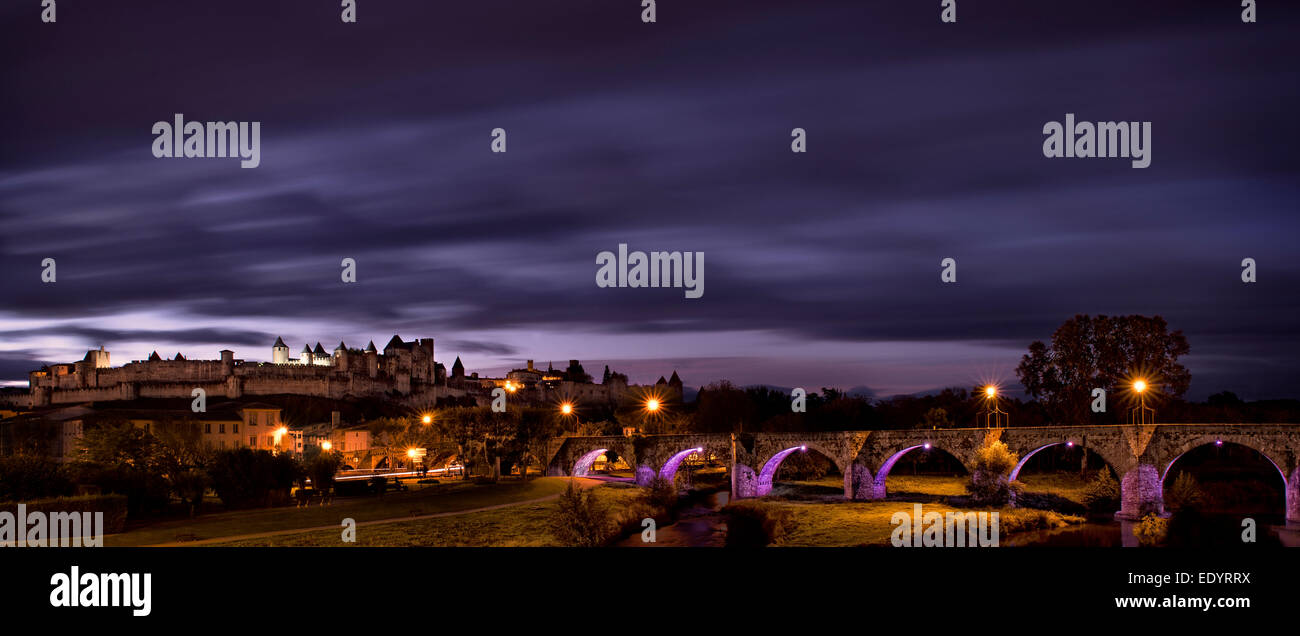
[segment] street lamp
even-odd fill
[[[986,428],[1003,428],[1007,425],[1009,417],[1007,413],[1000,410],[997,399],[998,395],[998,389],[996,385],[990,384],[984,388],[983,392],[988,403],[988,408],[984,411]]]
[[[328,440],[321,442],[320,447],[322,450],[327,452],[332,449],[332,443]]]
[[[645,403],[645,408],[648,412],[652,413],[657,412],[660,408],[660,401],[655,398],[651,398]]]
[[[560,410],[563,415],[571,415],[573,412],[573,407],[571,403],[566,403],[561,404]]]
[[[427,425],[431,424],[433,420],[432,414],[425,413],[421,418],[422,424]]]
[[[1147,407],[1145,401],[1146,392],[1150,387],[1147,381],[1142,378],[1137,378],[1132,384],[1132,390],[1138,395],[1139,403],[1138,407],[1130,411],[1130,423],[1145,425],[1154,424],[1154,410]]]

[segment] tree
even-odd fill
[[[167,449],[150,433],[127,421],[111,420],[89,425],[79,443],[81,453],[73,468],[81,481],[96,484],[104,491],[127,495],[128,514],[135,515],[148,510],[162,508],[167,502],[172,486],[166,476],[169,472],[175,473],[179,467]]]
[[[926,412],[921,423],[921,427],[933,429],[950,427],[952,423],[949,419],[947,411],[943,408],[935,407]]]
[[[1117,317],[1077,315],[1061,325],[1054,333],[1050,347],[1040,341],[1034,341],[1015,372],[1029,395],[1042,405],[1056,422],[1076,425],[1089,423],[1091,416],[1092,389],[1101,388],[1112,396],[1127,388],[1127,381],[1139,374],[1166,396],[1181,397],[1190,385],[1190,373],[1177,359],[1189,353],[1189,345],[1181,331],[1170,332],[1164,318],[1135,315]]]

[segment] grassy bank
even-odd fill
[[[776,526],[771,545],[787,547],[827,547],[888,546],[895,527],[891,520],[895,512],[913,513],[914,502],[893,501],[827,503],[753,499],[739,501],[728,507],[728,511],[769,520],[768,526]],[[999,514],[999,533],[1005,535],[1032,530],[1057,528],[1085,521],[1080,517],[1049,511],[1015,508],[995,509]],[[973,510],[939,503],[924,503],[923,510],[927,513],[967,512]]]
[[[206,515],[192,519],[169,521],[144,526],[104,538],[106,546],[138,546],[181,541],[195,541],[249,534],[336,525],[345,517],[361,522],[392,518],[443,513],[525,501],[560,494],[568,483],[566,478],[535,478],[527,481],[507,480],[494,484],[480,484],[453,482],[426,486],[379,496],[336,499],[333,505],[301,508],[289,507],[228,512]]]
[[[564,544],[555,537],[557,501],[540,502],[440,518],[397,522],[357,527],[355,543],[342,543],[340,530],[317,531],[216,544],[222,547],[327,547],[334,546],[403,547],[559,547]],[[597,503],[607,514],[611,523],[611,538],[631,521],[637,521],[652,513],[645,505],[646,490],[625,484],[602,484],[591,489]],[[558,493],[566,487],[568,478],[555,478]]]

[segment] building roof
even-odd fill
[[[281,337],[278,337],[273,345],[273,348],[288,348],[286,344],[283,341]]]
[[[324,349],[320,342],[317,342],[315,348],[313,352],[314,355],[328,355]]]
[[[303,347],[304,348],[301,353],[309,354],[313,353],[309,343]]]
[[[404,349],[408,347],[402,340],[399,335],[395,334],[393,337],[385,347],[384,350],[387,351],[391,349]]]
[[[372,339],[367,346],[365,352],[378,352]]]
[[[340,341],[339,345],[334,349],[334,351],[338,351],[342,350],[345,351],[348,349],[343,341]]]
[[[180,352],[177,352],[176,357],[175,355],[174,360],[182,361],[186,359]]]
[[[161,357],[159,355],[156,351],[156,350],[149,356],[148,360],[151,361],[160,361]]]

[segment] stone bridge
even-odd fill
[[[733,498],[768,495],[778,467],[788,455],[812,449],[832,461],[844,476],[844,497],[856,500],[882,499],[887,496],[886,479],[896,462],[910,451],[935,448],[948,452],[969,471],[973,468],[975,452],[988,439],[1000,440],[1021,459],[1010,475],[1014,480],[1028,459],[1038,452],[1054,445],[1078,445],[1103,458],[1121,479],[1121,519],[1137,519],[1151,512],[1163,514],[1163,482],[1177,459],[1192,449],[1208,445],[1237,444],[1258,451],[1276,467],[1284,487],[1287,524],[1300,526],[1300,424],[1161,424],[1137,425],[987,429],[895,430],[793,433],[700,434],[636,436],[568,437],[552,442],[547,474],[555,476],[585,476],[597,457],[612,450],[635,468],[637,484],[648,485],[656,475],[672,479],[683,459],[697,452],[730,464],[734,447]]]

